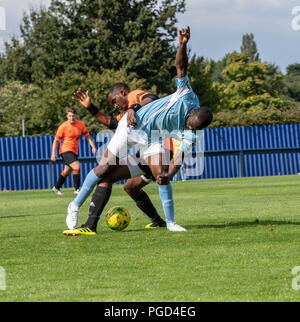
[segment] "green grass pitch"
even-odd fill
[[[176,222],[189,230],[184,233],[169,232],[165,229],[147,230],[143,227],[150,222],[136,207],[134,203],[124,192],[121,185],[115,185],[112,196],[99,222],[97,236],[64,237],[61,232],[66,228],[65,221],[67,205],[74,197],[72,189],[63,189],[64,195],[58,196],[49,191],[0,192],[0,265],[6,271],[6,290],[0,290],[0,301],[133,301],[139,302],[162,301],[190,302],[199,301],[300,301],[300,291],[292,289],[292,282],[295,277],[292,273],[293,267],[300,265],[300,177],[296,176],[266,177],[173,182]],[[131,215],[131,224],[122,232],[112,231],[106,226],[104,214],[109,208],[116,205],[124,206]],[[156,183],[144,188],[162,215],[162,211]],[[88,215],[88,200],[81,209],[79,222],[83,223]]]

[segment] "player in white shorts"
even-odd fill
[[[180,44],[176,56],[175,62],[177,70],[177,80],[176,78],[177,91],[173,94],[149,103],[147,107],[135,109],[130,108],[128,112],[120,121],[116,131],[107,148],[98,166],[89,172],[85,180],[79,194],[73,202],[68,206],[68,218],[78,218],[78,210],[95,186],[102,180],[107,180],[111,183],[137,175],[137,165],[129,163],[133,160],[127,157],[127,153],[131,148],[136,147],[139,149],[141,157],[139,162],[146,162],[150,168],[153,175],[160,187],[167,185],[172,178],[179,169],[181,165],[181,160],[190,153],[197,139],[197,131],[201,130],[210,124],[212,120],[212,113],[205,107],[200,107],[198,98],[191,88],[187,74],[188,59],[187,54],[186,45],[190,37],[190,30],[188,26],[187,28],[179,31],[179,40]],[[171,161],[168,172],[166,173],[164,164],[165,160],[161,141],[166,137],[171,137],[183,140],[177,152]]]

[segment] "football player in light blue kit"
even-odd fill
[[[198,98],[191,88],[187,74],[188,61],[187,52],[187,43],[190,37],[190,27],[179,31],[179,45],[176,56],[175,63],[177,71],[177,77],[176,81],[177,91],[173,94],[148,104],[144,109],[140,106],[129,109],[128,113],[122,118],[115,133],[108,146],[98,166],[89,172],[76,199],[69,204],[67,222],[77,222],[79,208],[87,198],[95,186],[102,180],[112,183],[124,179],[139,175],[136,170],[138,162],[144,161],[148,164],[159,186],[160,194],[163,206],[167,206],[171,199],[166,188],[169,182],[180,168],[183,158],[190,153],[197,139],[197,130],[201,130],[210,124],[212,120],[212,113],[205,107],[200,107]],[[168,172],[166,172],[164,152],[161,142],[167,136],[183,140],[177,152],[171,161]],[[141,159],[137,160],[127,154],[132,147],[139,147]],[[168,229],[174,231],[182,231],[175,222],[170,222]]]

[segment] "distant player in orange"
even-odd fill
[[[80,164],[78,158],[78,150],[79,140],[82,134],[84,135],[92,148],[92,153],[96,154],[97,151],[94,143],[92,138],[86,128],[83,122],[76,120],[76,110],[71,107],[66,109],[66,115],[68,120],[61,124],[58,129],[55,138],[53,142],[52,149],[51,161],[56,162],[56,151],[60,142],[62,139],[62,143],[60,147],[59,153],[62,157],[65,163],[64,169],[61,173],[56,184],[51,190],[60,196],[62,194],[60,190],[66,179],[73,171],[73,178],[75,190],[74,193],[77,194],[79,193],[80,181]]]

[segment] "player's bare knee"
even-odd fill
[[[124,191],[129,195],[132,196],[134,193],[135,189],[133,189],[132,185],[128,184],[128,181],[123,187]]]
[[[98,165],[95,169],[94,167],[94,171],[95,175],[99,177],[99,178],[102,177],[106,176],[109,172],[110,171],[110,167],[107,163],[107,165]]]

